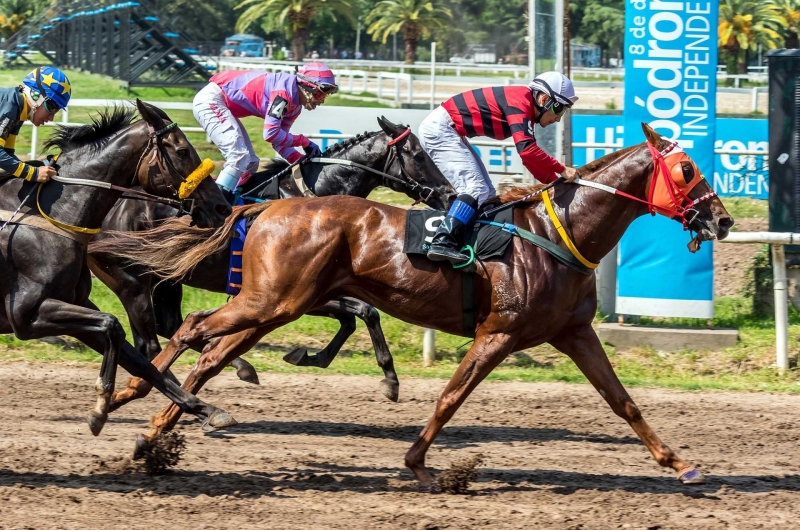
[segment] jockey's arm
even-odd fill
[[[3,130],[3,122],[9,118],[3,117],[0,120],[0,170],[29,181],[36,181],[38,174],[37,168],[30,164],[20,161],[15,154],[15,143],[17,135],[19,131],[19,126],[13,129]]]
[[[539,147],[534,139],[529,140],[531,141],[517,143],[516,147],[524,165],[533,175],[539,181],[546,184],[556,180],[559,174],[563,173],[565,169],[564,165],[559,162]]]
[[[270,107],[265,117],[263,136],[265,141],[271,143],[276,152],[290,163],[294,163],[302,157],[301,153],[292,147],[307,147],[310,141],[303,135],[292,135],[289,131],[300,112],[299,106],[294,112],[286,112],[285,102],[278,96],[272,98]]]

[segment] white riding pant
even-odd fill
[[[440,106],[429,114],[420,124],[418,137],[423,148],[433,160],[437,166],[459,194],[468,194],[477,200],[479,205],[496,194],[486,168],[466,138],[461,136],[456,132],[453,121],[445,108]]]
[[[224,169],[239,178],[256,172],[260,161],[254,150],[248,135],[242,123],[232,115],[231,111],[227,108],[221,88],[214,83],[210,83],[198,92],[193,101],[193,114],[210,139],[218,148],[225,159]]]

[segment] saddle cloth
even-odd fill
[[[406,226],[403,250],[405,254],[426,254],[438,226],[445,216],[447,212],[435,210],[408,210],[406,217]],[[475,223],[467,232],[468,236],[464,241],[475,249],[476,259],[485,260],[502,257],[513,237],[512,234],[495,226]],[[511,223],[513,219],[513,209],[509,208],[485,219],[499,223]]]

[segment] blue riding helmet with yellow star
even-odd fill
[[[51,66],[37,67],[23,79],[23,84],[44,97],[44,104],[47,111],[53,114],[67,107],[71,96],[71,85],[69,80],[65,74],[57,68]]]

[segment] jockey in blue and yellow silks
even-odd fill
[[[46,182],[57,173],[55,168],[48,166],[40,166],[20,161],[15,154],[15,141],[23,123],[28,119],[37,127],[53,120],[57,112],[67,107],[71,96],[71,86],[68,78],[62,71],[54,67],[46,66],[37,68],[25,77],[22,85],[12,88],[0,88],[0,169],[13,176],[36,182]]]

